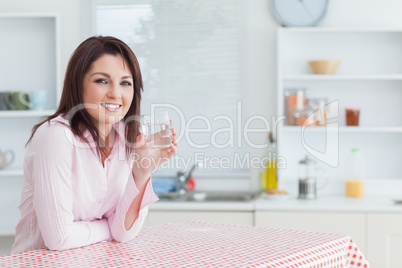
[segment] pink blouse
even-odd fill
[[[16,228],[16,235],[15,242],[12,248],[12,253],[33,250],[46,247],[52,250],[60,250],[83,246],[111,239],[121,242],[129,241],[135,237],[142,227],[148,211],[148,205],[158,200],[152,188],[151,180],[148,181],[141,203],[139,215],[130,230],[125,230],[124,222],[126,213],[133,200],[139,192],[135,184],[131,170],[132,164],[127,162],[125,149],[124,126],[122,122],[114,125],[117,134],[113,149],[103,166],[99,156],[91,150],[96,146],[88,130],[83,133],[90,141],[89,145],[74,135],[70,129],[61,123],[69,124],[65,117],[59,116],[49,123],[45,123],[39,127],[28,147],[24,161],[24,173],[25,177],[20,206],[21,218]]]

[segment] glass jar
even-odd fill
[[[359,121],[360,109],[356,108],[346,108],[346,125],[349,126],[357,126],[359,125]]]
[[[306,104],[305,92],[305,88],[289,88],[284,91],[285,97],[285,111],[286,121],[287,125],[297,125],[297,120],[295,117],[295,112],[300,111],[304,109]]]
[[[326,107],[327,100],[322,98],[318,98],[320,99],[309,99],[308,98],[306,107],[300,111],[296,110],[295,112],[295,116],[297,123],[297,125],[302,126],[307,126],[326,125],[327,121],[326,112]]]
[[[307,104],[305,108],[301,110],[296,110],[295,113],[294,117],[296,118],[296,124],[299,126],[315,126],[316,124],[314,113],[315,113],[314,109],[309,105],[309,101],[307,101]]]
[[[327,111],[326,109],[327,99],[323,98],[318,98],[316,99],[310,99],[310,103],[307,105],[310,105],[314,111],[314,116],[316,124],[320,126],[323,126],[327,124]]]

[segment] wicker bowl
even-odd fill
[[[324,60],[320,61],[310,61],[308,62],[311,69],[314,74],[332,74],[336,72],[339,66],[340,62],[339,60]]]

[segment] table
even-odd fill
[[[84,247],[61,251],[52,251],[45,249],[31,251],[0,257],[0,267],[123,267],[274,267],[369,267],[369,264],[350,237],[341,235],[267,228],[263,227],[248,226],[192,221],[186,220],[144,228],[134,240],[129,243],[104,242]]]

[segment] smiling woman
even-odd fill
[[[84,88],[83,93],[83,100],[87,110],[90,115],[96,122],[98,130],[100,131],[103,138],[108,137],[107,133],[110,133],[111,124],[117,123],[127,114],[132,102],[134,94],[133,87],[133,78],[131,74],[131,71],[126,68],[127,64],[120,55],[110,55],[106,54],[94,62],[84,78],[83,84]]]
[[[16,239],[12,249],[12,253],[43,248],[62,250],[113,239],[122,242],[133,239],[143,225],[150,204],[157,200],[151,185],[150,174],[158,165],[144,168],[136,163],[141,163],[145,159],[152,163],[162,163],[175,155],[177,146],[175,130],[172,129],[173,139],[170,147],[150,152],[144,141],[143,135],[139,133],[139,122],[135,118],[139,118],[142,82],[138,61],[129,47],[119,39],[101,36],[88,38],[73,53],[67,68],[60,104],[55,114],[33,128],[24,161],[24,186],[22,194],[21,218],[16,228]]]

